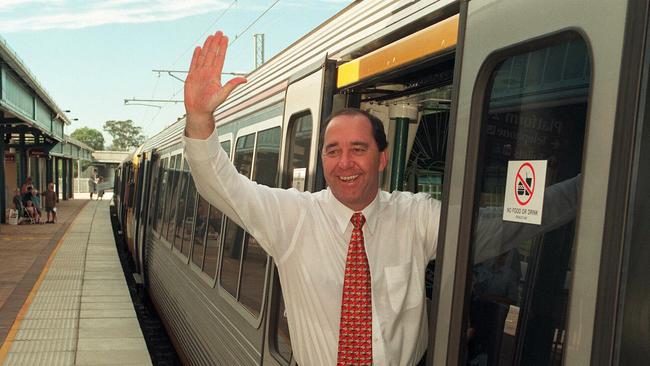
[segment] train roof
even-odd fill
[[[294,75],[301,75],[320,68],[327,57],[343,63],[359,55],[376,49],[406,34],[430,25],[440,18],[439,10],[454,4],[455,0],[423,0],[406,4],[402,1],[382,0],[380,1],[356,1],[293,43],[247,76],[248,82],[239,86],[217,110],[214,115],[219,126],[263,107],[257,102],[252,110],[246,102],[263,93],[271,97],[286,90],[286,86]],[[154,148],[161,149],[180,143],[185,123],[185,115],[149,139],[143,145],[143,152]]]

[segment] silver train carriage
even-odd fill
[[[575,0],[571,1],[471,0],[369,1],[356,1],[255,70],[215,114],[222,146],[240,172],[265,185],[316,191],[325,187],[317,146],[327,114],[347,106],[365,108],[383,120],[389,140],[390,165],[381,178],[382,188],[426,192],[443,202],[437,260],[426,269],[430,330],[427,365],[633,365],[650,359],[650,293],[643,288],[650,271],[650,247],[642,244],[648,236],[648,194],[642,194],[650,179],[650,138],[646,116],[650,58],[647,47],[650,4],[644,1]],[[115,204],[128,246],[147,291],[159,311],[186,365],[294,365],[280,284],[272,261],[252,238],[199,196],[182,153],[181,136],[185,122],[182,118],[141,145],[121,167],[115,189]],[[543,207],[517,215],[539,178],[538,191],[576,175],[581,180],[573,221],[520,243],[505,252],[477,245],[477,214],[480,209],[492,210],[499,220],[504,211],[527,221]],[[533,183],[524,162],[543,162]]]

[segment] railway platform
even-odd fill
[[[133,305],[117,252],[110,221],[109,200],[95,201],[79,199],[59,202],[58,207],[58,220],[57,224],[0,225],[0,358],[0,365],[150,365],[151,359]]]

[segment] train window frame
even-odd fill
[[[484,164],[480,155],[486,143],[484,124],[484,119],[488,112],[490,91],[493,86],[494,74],[499,66],[504,62],[515,57],[576,40],[584,42],[590,72],[587,91],[585,95],[585,109],[583,143],[587,138],[592,101],[594,65],[593,51],[585,34],[575,29],[565,29],[520,42],[494,51],[488,55],[481,65],[472,89],[467,158],[465,164],[465,179],[463,185],[464,198],[460,221],[470,223],[461,230],[458,241],[459,249],[456,260],[458,270],[454,284],[454,292],[464,294],[452,301],[451,328],[457,328],[457,332],[450,332],[449,354],[455,354],[459,361],[467,356],[468,347],[464,339],[469,321],[470,291],[468,284],[472,267],[472,250],[474,234],[477,219],[475,213],[480,205],[478,201],[480,172]],[[582,145],[579,171],[584,172],[585,146]],[[580,211],[573,220],[574,229],[580,225]],[[575,288],[570,286],[568,290],[568,298],[574,297]],[[577,197],[578,207],[580,204],[582,191],[580,190]],[[574,257],[572,252],[568,264],[573,263]],[[571,241],[575,252],[575,235]],[[567,308],[565,317],[570,313]],[[565,327],[569,324],[565,319]]]
[[[217,285],[220,267],[221,253],[224,237],[223,232],[225,228],[225,222],[228,218],[221,212],[222,216],[219,225],[219,231],[220,235],[215,260],[215,268],[214,275],[211,275],[205,271],[205,258],[209,229],[206,232],[203,241],[204,252],[203,255],[200,269],[195,263],[194,266],[201,276],[210,286],[212,288],[218,287]],[[232,157],[234,136],[232,133],[227,133],[219,136],[219,143],[221,147],[226,153],[230,161],[232,161]],[[217,209],[199,194],[199,196],[207,202],[208,206],[207,220],[209,221],[212,210]],[[227,152],[223,145],[227,144],[228,148]],[[198,207],[198,199],[197,201],[197,209]]]
[[[151,152],[150,169],[151,169],[150,176],[150,182],[148,183],[150,186],[147,193],[147,202],[148,206],[146,210],[146,225],[147,229],[152,228],[155,217],[152,213],[153,211],[155,214],[155,210],[152,210],[152,203],[155,209],[155,197],[154,197],[157,193],[158,176],[160,167],[161,161],[160,157],[153,151]]]
[[[163,179],[168,172],[167,171],[170,160],[170,154],[166,153],[167,154],[161,154],[157,181],[158,186],[156,190],[156,196],[153,201],[155,205],[152,211],[153,219],[153,223],[151,229],[156,239],[160,239],[162,231],[163,215],[165,208],[165,201],[161,195],[161,191],[163,196],[165,195],[167,190],[166,183],[163,191]]]
[[[280,159],[282,132],[280,125],[266,129],[257,132],[256,143],[254,154],[253,172],[252,177],[255,182],[272,187],[278,187],[278,178]],[[255,264],[251,259],[251,244],[250,240],[257,241],[254,237],[247,232],[245,238],[246,242],[245,251],[243,254],[240,279],[240,285],[238,294],[240,303],[247,307],[250,303],[243,300],[245,294],[251,294],[251,288],[242,286],[246,278],[250,278],[250,271],[256,268]],[[264,281],[264,286],[259,296],[255,296],[255,292],[252,293],[255,298],[260,301],[258,310],[259,315],[263,312],[264,300],[268,285]],[[268,272],[271,260],[270,255],[258,244],[258,249],[264,257],[264,268],[263,273]],[[269,154],[275,161],[275,166],[270,165],[268,160]],[[271,145],[271,149],[263,149],[267,147]],[[265,142],[270,144],[265,146]],[[265,176],[268,173],[272,173]]]
[[[187,190],[188,188],[187,183],[185,180],[186,176],[184,168],[188,164],[183,154],[179,157],[180,165],[179,169],[178,186],[178,190],[176,196],[176,210],[173,218],[174,222],[173,232],[171,233],[172,251],[182,253],[182,249],[183,237],[180,238],[180,243],[177,243],[177,235],[179,222],[178,221],[178,217],[181,201],[184,197],[186,200]],[[183,215],[184,215],[186,208],[186,204],[182,207]],[[189,166],[188,168],[188,178],[189,176]],[[182,254],[182,258],[186,257]]]
[[[238,301],[242,270],[243,258],[246,236],[246,230],[229,218],[225,218],[223,226],[223,238],[220,243],[224,244],[220,248],[217,265],[217,275],[219,286],[225,293],[239,303]],[[230,244],[234,247],[239,243],[240,247],[237,263],[232,263],[237,265],[236,273],[233,273],[234,281],[234,295],[224,285],[222,281],[224,278],[224,252],[226,245]],[[248,157],[249,151],[241,154],[238,153],[240,141],[244,144],[248,143],[247,139],[252,138],[252,144],[250,154],[250,166],[249,171],[246,175],[250,180],[253,175],[255,164],[257,141],[257,130],[246,133],[239,132],[235,138],[234,151],[232,159],[237,169],[236,160],[240,157]],[[230,225],[234,225],[234,229],[235,237],[232,243],[227,243],[227,237]],[[238,237],[241,233],[241,238]]]
[[[165,202],[164,203],[161,220],[160,234],[159,239],[165,243],[171,249],[173,243],[167,240],[167,232],[169,229],[169,216],[170,206],[171,200],[169,199],[173,185],[173,172],[176,161],[176,155],[170,153],[169,155],[167,167],[167,178],[165,194],[161,199]]]
[[[135,221],[139,223],[141,219],[142,204],[142,200],[144,188],[144,177],[143,179],[145,164],[146,160],[145,160],[143,151],[137,154],[138,166],[137,173],[135,176],[136,191],[135,194],[135,202],[134,213]]]
[[[209,273],[205,272],[205,256],[208,243],[208,238],[209,230],[206,230],[203,236],[203,254],[201,257],[201,266],[197,265],[194,260],[190,259],[190,268],[207,284],[212,288],[216,286],[219,273],[220,254],[223,243],[223,234],[224,218],[225,216],[222,212],[222,217],[220,221],[218,230],[219,234],[217,253],[214,275],[211,276]],[[196,218],[198,214],[199,200],[204,200],[208,206],[207,220],[210,220],[210,216],[214,208],[197,190],[196,194],[196,198],[194,218],[194,223],[192,226],[192,243],[194,242],[196,231]],[[233,133],[226,133],[219,136],[219,144],[226,154],[230,160],[233,147]],[[190,258],[193,258],[194,254],[194,243],[190,251]],[[223,145],[227,144],[228,148],[227,152]]]
[[[182,149],[173,150],[171,156],[174,160],[174,166],[169,169],[175,171],[178,176],[176,177],[176,181],[171,183],[169,194],[167,202],[173,202],[174,211],[173,212],[166,210],[169,214],[167,221],[163,238],[168,242],[171,248],[174,248],[174,237],[170,235],[170,231],[175,230],[176,224],[175,222],[178,209],[178,200],[171,199],[173,194],[178,195],[181,187],[182,179],[182,166],[183,162]]]
[[[309,134],[309,146],[306,150],[307,163],[305,169],[305,174],[302,191],[306,191],[309,190],[310,184],[313,185],[309,175],[312,170],[310,167],[312,163],[311,153],[314,142],[314,116],[310,108],[293,113],[290,117],[285,134],[285,149],[286,151],[283,158],[283,170],[280,174],[281,180],[281,187],[287,189],[293,187],[293,178],[290,174],[289,170],[292,166],[292,157],[294,157],[296,136],[296,127],[298,122],[302,122],[304,117],[309,117],[310,119],[311,126]]]
[[[269,285],[272,261],[268,253],[264,274],[262,298],[259,314],[253,314],[229,292],[221,285],[222,265],[222,259],[225,246],[225,231],[227,227],[228,218],[222,221],[222,236],[217,269],[214,286],[221,298],[223,299],[254,328],[258,329],[263,326],[268,302]],[[244,127],[238,130],[232,141],[231,148],[233,152],[230,160],[234,162],[236,155],[236,145],[239,138],[251,134],[255,134],[255,143],[253,149],[253,159],[251,162],[251,177],[255,176],[255,164],[256,158],[258,133],[266,131],[277,127],[280,128],[280,141],[278,163],[275,186],[277,186],[278,180],[280,163],[282,158],[282,115],[278,115],[252,125]],[[237,293],[239,297],[242,274],[243,261],[240,260],[237,284]],[[244,229],[244,236],[242,241],[247,238],[248,234]]]
[[[193,253],[194,245],[194,231],[198,202],[198,196],[199,196],[193,177],[189,168],[188,162],[184,158],[184,167],[187,166],[187,170],[182,172],[187,175],[187,183],[185,195],[186,203],[184,210],[184,216],[182,225],[181,242],[181,253],[187,256],[189,263]],[[188,215],[188,211],[191,211],[192,216],[191,217],[192,221],[189,225],[189,239],[186,235],[186,229],[188,229],[188,223],[186,222]],[[192,195],[191,199],[193,203],[191,207],[187,205]],[[187,253],[185,254],[186,245],[189,245],[189,249],[187,249]],[[192,187],[193,194],[190,196],[190,188]]]

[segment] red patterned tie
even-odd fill
[[[354,213],[351,220],[354,227],[350,241],[347,255],[344,279],[341,313],[340,328],[337,365],[372,365],[372,316],[371,293],[371,281],[369,265],[365,250],[362,228],[365,222],[365,217],[360,213]]]

